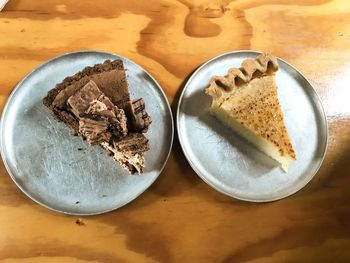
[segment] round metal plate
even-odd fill
[[[284,114],[287,128],[297,155],[297,160],[289,165],[289,173],[284,173],[276,162],[258,150],[252,145],[223,125],[207,112],[211,102],[211,97],[204,94],[204,90],[209,84],[211,77],[215,75],[226,75],[229,68],[240,67],[242,61],[247,58],[254,58],[261,53],[253,51],[238,51],[223,54],[212,59],[202,65],[189,79],[181,95],[177,111],[177,128],[181,145],[186,156],[191,166],[204,181],[217,190],[232,197],[243,200],[257,202],[264,202],[276,200],[286,197],[303,188],[313,177],[318,170],[323,160],[326,151],[328,132],[325,114],[319,98],[310,84],[303,75],[285,61],[278,59],[280,68],[276,76],[279,100]]]
[[[168,158],[171,149],[174,132],[172,114],[166,97],[158,83],[142,68],[133,62],[117,55],[105,52],[93,51],[80,51],[59,56],[41,65],[26,76],[17,86],[8,100],[2,115],[1,135],[2,157],[9,174],[20,189],[36,202],[50,209],[69,214],[82,215],[92,215],[114,210],[130,202],[147,189],[160,174]],[[146,167],[143,174],[137,175],[130,175],[122,168],[98,146],[91,147],[79,137],[72,136],[72,130],[62,123],[57,121],[43,105],[42,100],[50,89],[57,83],[87,66],[102,62],[108,59],[123,59],[129,81],[131,98],[134,99],[142,97],[145,102],[147,110],[153,121],[149,130],[146,135],[150,143],[150,151],[145,153]]]

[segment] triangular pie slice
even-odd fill
[[[55,117],[73,129],[76,135],[79,135],[89,143],[102,146],[121,166],[131,173],[141,173],[145,165],[144,153],[150,149],[149,142],[144,135],[147,131],[152,121],[145,108],[145,103],[142,98],[132,101],[130,97],[129,88],[125,70],[122,60],[117,59],[113,61],[107,60],[101,64],[97,64],[91,67],[86,67],[72,76],[67,77],[48,92],[47,96],[43,100],[44,105],[48,107],[53,113]]]
[[[249,59],[244,60],[240,68],[231,68],[226,76],[215,76],[210,80],[210,85],[204,92],[212,97],[212,103],[209,111],[222,122],[226,125],[245,138],[263,152],[280,163],[283,170],[287,172],[289,163],[297,159],[284,122],[284,118],[277,95],[277,88],[275,80],[275,75],[279,66],[276,58],[268,54],[261,54],[255,60]]]

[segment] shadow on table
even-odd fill
[[[304,262],[306,255],[309,262],[348,262],[350,258],[350,253],[337,253],[347,249],[350,244],[350,191],[347,190],[350,183],[350,146],[346,146],[346,148],[337,160],[329,160],[327,156],[323,167],[313,181],[302,190],[296,194],[279,202],[274,202],[267,206],[259,206],[270,213],[280,213],[283,211],[281,203],[291,209],[298,208],[293,218],[286,218],[283,220],[277,220],[281,226],[281,230],[272,236],[256,239],[252,242],[241,247],[224,258],[223,262],[241,262],[254,261],[254,259],[268,258],[274,262]],[[268,221],[262,219],[261,224],[271,228]],[[285,253],[275,253],[279,251],[285,251]]]

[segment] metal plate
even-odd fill
[[[181,95],[177,112],[177,128],[181,145],[186,156],[191,166],[204,181],[217,190],[232,197],[246,201],[263,202],[277,200],[288,196],[303,188],[312,178],[320,167],[326,151],[328,132],[325,114],[319,98],[310,84],[303,75],[285,61],[279,59],[280,68],[276,76],[278,94],[285,120],[298,160],[289,165],[289,173],[284,173],[276,162],[258,150],[252,145],[223,125],[208,113],[211,98],[203,93],[213,75],[226,75],[229,68],[234,67],[240,67],[242,61],[247,58],[255,58],[260,52],[250,51],[238,51],[223,54],[212,59],[201,66],[189,79]]]
[[[160,174],[168,158],[171,149],[174,132],[172,114],[166,97],[158,83],[143,69],[132,61],[111,53],[95,51],[80,51],[59,56],[41,65],[26,76],[17,86],[8,100],[3,112],[1,130],[2,157],[9,174],[20,189],[36,202],[50,209],[69,214],[82,215],[93,215],[113,210],[127,204],[138,196],[150,186]],[[109,59],[122,59],[126,68],[132,99],[143,97],[148,112],[154,121],[146,135],[150,142],[150,151],[145,153],[146,167],[143,174],[131,176],[116,163],[98,146],[91,147],[79,137],[72,136],[72,130],[63,123],[56,121],[42,103],[42,99],[46,96],[48,90],[54,87],[56,83],[84,68]]]

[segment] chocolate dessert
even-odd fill
[[[142,169],[145,165],[144,152],[149,150],[149,146],[147,138],[143,135],[147,130],[152,121],[145,109],[145,104],[142,98],[131,101],[125,72],[122,60],[107,61],[101,64],[97,64],[92,67],[87,67],[74,75],[66,78],[54,88],[48,92],[47,96],[43,99],[43,103],[53,112],[54,116],[72,128],[75,133],[83,137],[90,144],[98,144],[108,151],[120,165],[131,173],[141,173]]]

